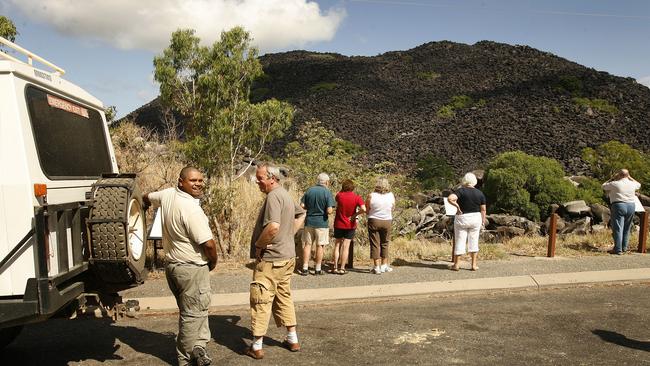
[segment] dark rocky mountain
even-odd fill
[[[444,41],[428,43],[407,51],[391,52],[373,57],[349,57],[336,54],[297,51],[266,55],[261,58],[267,77],[257,83],[251,95],[255,101],[273,97],[291,102],[298,109],[295,122],[286,138],[272,145],[270,153],[277,155],[304,122],[313,118],[320,120],[340,137],[358,144],[369,151],[368,163],[394,161],[407,170],[429,153],[445,158],[458,172],[483,167],[495,154],[515,150],[559,159],[571,173],[580,173],[586,169],[580,158],[582,148],[596,145],[615,139],[645,151],[650,145],[650,89],[632,79],[613,76],[526,46],[514,46],[486,41],[468,45]],[[159,102],[155,100],[126,116],[145,126],[157,128],[161,126]]]

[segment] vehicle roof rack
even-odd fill
[[[1,43],[26,56],[27,56],[27,63],[12,56],[4,52],[0,51],[0,57],[13,61],[33,66],[33,59],[53,69],[56,74],[61,75],[65,74],[65,70],[37,55],[2,37],[0,37],[0,43]]]

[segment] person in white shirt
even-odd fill
[[[603,190],[607,193],[610,201],[610,205],[611,217],[610,221],[614,243],[614,248],[607,252],[611,254],[621,255],[628,250],[629,236],[635,211],[635,192],[640,189],[641,185],[638,181],[631,177],[627,169],[621,169],[602,185]]]
[[[163,244],[166,262],[165,271],[168,284],[176,299],[179,310],[179,330],[176,342],[176,349],[179,366],[194,364],[204,366],[211,364],[211,360],[206,351],[206,346],[211,337],[208,321],[208,310],[210,303],[210,281],[209,272],[215,268],[217,263],[216,244],[209,226],[209,221],[199,203],[199,198],[202,194],[204,185],[203,175],[194,167],[185,167],[180,172],[177,187],[149,193],[142,196],[146,206],[160,207],[162,222]]]
[[[393,194],[390,190],[389,181],[385,178],[379,178],[376,183],[374,192],[370,193],[366,201],[366,205],[368,208],[368,230],[371,252],[371,257],[374,263],[374,267],[371,273],[379,274],[394,270],[388,265],[388,258],[389,254],[388,249],[390,238],[392,219],[392,212],[395,207],[395,198]]]

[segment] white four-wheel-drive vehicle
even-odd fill
[[[81,88],[62,78],[64,70],[7,40],[0,38],[5,49],[11,48],[16,51],[0,51],[0,348],[12,342],[24,324],[44,320],[56,315],[70,315],[94,300],[100,308],[124,309],[116,292],[142,283],[145,277],[145,258],[146,232],[141,197],[132,174],[119,174],[101,102]],[[53,71],[38,70],[31,64],[36,61]],[[17,59],[14,54],[27,58],[27,63]]]

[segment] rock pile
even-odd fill
[[[419,208],[412,208],[402,213],[402,220],[398,222],[400,234],[435,240],[449,240],[453,234],[453,216],[447,216],[444,209],[443,196],[448,195],[449,191],[429,197]],[[608,207],[600,204],[587,205],[584,200],[563,203],[554,207],[555,212],[559,217],[556,224],[557,233],[561,235],[570,234],[584,235],[604,230],[609,225],[610,211]],[[517,236],[532,235],[547,235],[550,222],[550,217],[544,222],[534,222],[522,217],[503,214],[492,214],[487,216],[488,223],[480,235],[483,242],[496,242]],[[650,203],[650,197],[641,196],[642,203]],[[423,197],[417,197],[415,201],[421,201]],[[635,225],[639,219],[635,216]]]
[[[471,45],[443,41],[427,43],[407,51],[391,52],[372,57],[348,57],[337,54],[299,51],[265,55],[261,59],[267,76],[256,84],[252,94],[255,101],[276,98],[290,102],[297,107],[296,120],[286,138],[272,147],[271,153],[278,155],[304,122],[313,118],[320,120],[340,137],[358,144],[368,150],[368,163],[392,161],[408,170],[427,154],[431,153],[447,160],[459,173],[484,166],[495,154],[518,149],[531,154],[559,159],[570,172],[581,173],[587,169],[580,158],[582,148],[596,145],[615,139],[642,150],[650,146],[650,89],[629,78],[616,77],[532,48],[484,41]],[[159,102],[155,100],[125,117],[150,127],[162,126]],[[456,98],[470,97],[464,108],[447,109],[447,114],[439,112]],[[602,110],[575,97],[606,101],[614,109]]]

